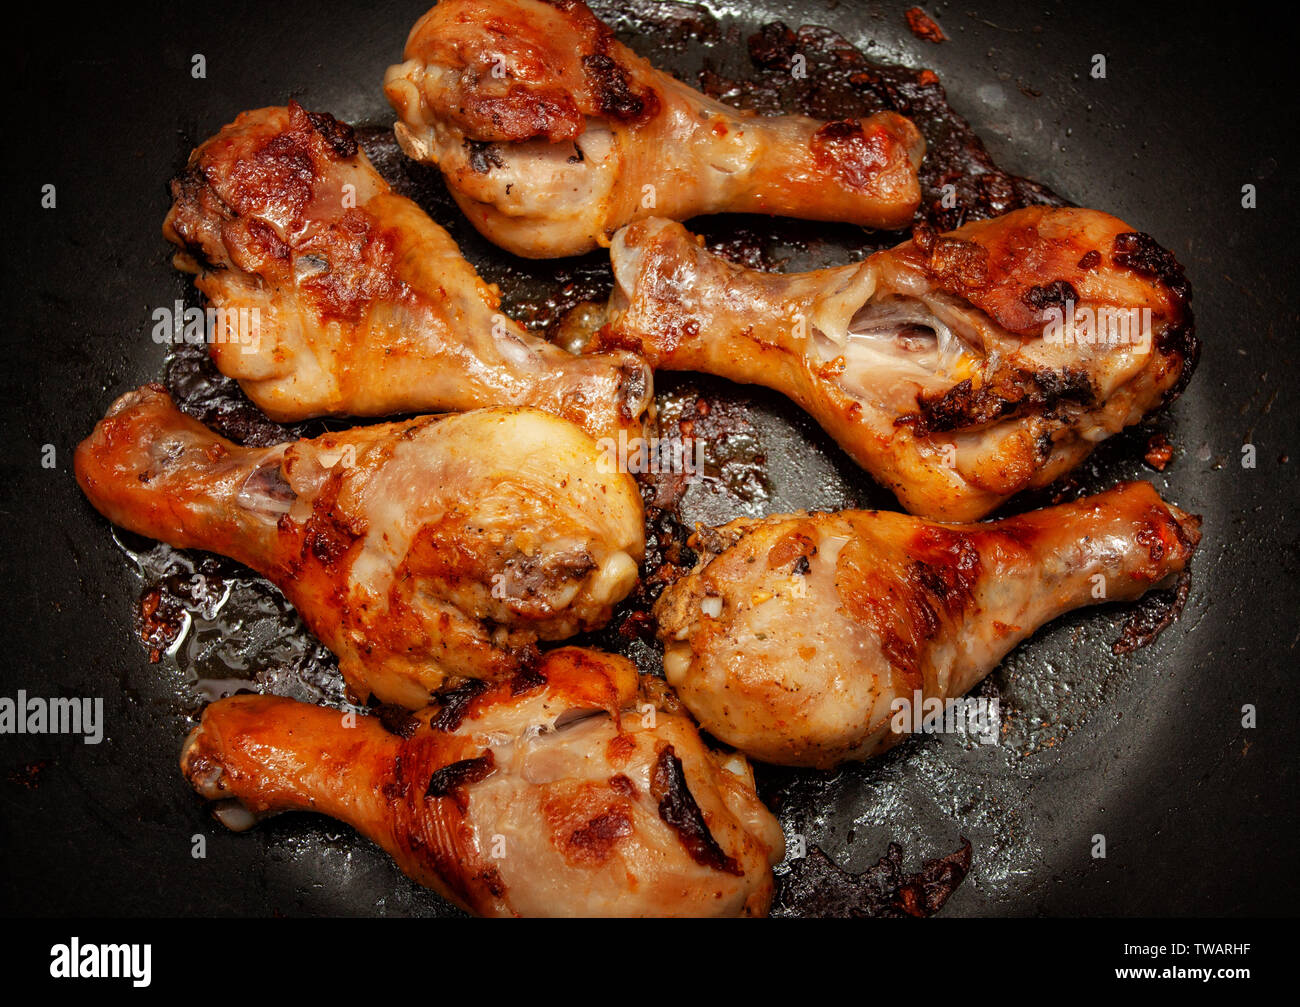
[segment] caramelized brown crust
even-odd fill
[[[579,0],[550,0],[520,8],[510,3],[440,2],[413,28],[406,45],[406,59],[416,58],[460,77],[460,88],[429,91],[430,111],[446,122],[454,125],[467,137],[479,142],[514,142],[540,138],[552,142],[576,139],[586,128],[586,117],[605,117],[636,125],[656,115],[661,101],[652,85],[635,80],[645,63],[616,41],[612,31]]]

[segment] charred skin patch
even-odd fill
[[[545,686],[549,679],[534,665],[536,661],[528,661],[509,679],[509,688],[512,696],[521,696],[535,691]]]
[[[1173,254],[1144,232],[1127,232],[1115,236],[1112,244],[1111,261],[1114,265],[1158,282],[1167,287],[1177,302],[1180,312],[1169,324],[1156,333],[1155,347],[1162,355],[1179,359],[1181,370],[1178,379],[1165,395],[1163,404],[1167,404],[1179,395],[1188,383],[1199,359],[1200,343],[1194,333],[1194,320],[1190,307],[1192,292],[1183,267]]]
[[[336,219],[311,221],[317,187],[330,176],[336,162],[355,158],[360,150],[353,129],[328,115],[311,113],[290,102],[288,124],[257,140],[237,134],[225,143],[210,141],[197,150],[185,172],[172,182],[173,207],[166,223],[188,256],[208,271],[231,266],[259,276],[270,285],[296,287],[324,321],[358,322],[371,303],[403,295],[396,262],[397,237],[361,207],[348,208]],[[305,259],[312,266],[303,276],[297,273]]]
[[[562,42],[556,39],[537,40],[535,48],[556,60],[576,58],[582,82],[570,81],[571,91],[560,81],[544,79],[553,68],[540,61],[535,51],[529,52],[520,68],[520,80],[511,83],[503,93],[486,79],[480,67],[465,66],[454,99],[446,101],[439,112],[461,126],[467,136],[479,141],[518,142],[541,138],[551,142],[577,139],[586,129],[586,115],[602,115],[622,122],[641,123],[657,114],[661,106],[658,94],[651,87],[636,87],[633,73],[620,61],[621,49],[611,30],[582,3],[561,0],[547,0],[548,4],[564,15],[568,29]],[[482,31],[502,39],[519,38],[520,26],[496,17],[483,23]],[[458,48],[452,43],[447,56],[455,63],[463,62]],[[554,47],[563,45],[563,55]]]
[[[579,108],[570,95],[556,87],[548,90],[511,84],[504,96],[488,96],[472,89],[467,91],[461,120],[464,127],[485,141],[515,142],[543,138],[551,142],[578,137],[583,132],[585,123]]]
[[[287,263],[290,259],[290,246],[279,237],[274,228],[257,218],[251,218],[243,222],[243,250],[254,255],[259,259]]]
[[[313,502],[311,515],[303,525],[298,525],[286,514],[281,516],[278,523],[278,531],[281,536],[300,537],[301,548],[297,564],[299,571],[313,560],[324,568],[332,568],[341,562],[362,536],[361,531],[353,526],[336,505],[342,482],[341,476],[336,475],[326,481],[319,494]]]
[[[917,437],[981,426],[1034,412],[1050,413],[1064,403],[1092,406],[1096,403],[1096,391],[1085,369],[1068,367],[1060,372],[1045,370],[1031,372],[1016,368],[1003,368],[977,388],[969,377],[936,396],[918,398],[918,412],[898,417],[895,426],[910,426]]]
[[[412,712],[403,707],[394,704],[382,703],[377,705],[374,712],[385,731],[404,740],[410,739],[419,728],[420,721]]]
[[[1186,279],[1183,268],[1173,255],[1148,234],[1140,232],[1128,232],[1116,235],[1113,242],[1111,260],[1115,266],[1129,270],[1141,276],[1156,280],[1168,288],[1179,301],[1187,301],[1191,295],[1190,285]]]
[[[301,130],[290,129],[274,135],[250,156],[235,160],[219,189],[219,195],[237,217],[274,213],[289,222],[297,222],[311,199],[315,170],[310,143],[306,141]],[[201,162],[205,174],[211,183],[217,173],[215,167]]]
[[[355,133],[352,127],[338,120],[330,114],[305,112],[313,128],[326,142],[329,147],[339,159],[348,159],[356,156],[359,149]],[[289,106],[291,117],[302,107],[290,100]]]
[[[426,798],[452,798],[462,811],[468,806],[468,795],[464,792],[466,788],[485,779],[495,771],[495,760],[491,751],[487,750],[481,756],[454,762],[435,771],[431,776],[425,792]]]
[[[611,776],[608,782],[610,788],[624,797],[635,798],[637,794],[637,788],[630,778],[623,774],[616,774]]]
[[[873,186],[875,177],[890,166],[892,153],[897,141],[883,125],[872,124],[865,128],[860,120],[840,120],[823,125],[813,136],[810,142],[814,162],[819,168],[831,172],[846,188],[865,192]]]
[[[606,744],[606,759],[613,765],[620,765],[626,762],[636,751],[636,742],[631,736],[625,733],[618,733]]]
[[[473,171],[480,174],[488,174],[492,168],[504,168],[504,162],[494,143],[482,141],[466,138],[463,143],[467,152],[470,166]]]
[[[544,827],[552,845],[570,866],[586,868],[600,867],[613,856],[622,840],[635,834],[633,806],[626,796],[602,783],[570,781],[547,789],[542,796],[539,808],[541,821],[537,825]]]
[[[288,122],[285,128],[266,139],[254,150],[232,148],[221,144],[200,146],[190,167],[197,167],[232,219],[260,216],[283,222],[287,230],[292,231],[311,201],[318,173],[317,160],[335,161],[355,157],[359,149],[352,128],[325,114],[311,114],[292,100],[288,106]]]
[[[659,112],[660,102],[657,93],[649,87],[638,91],[631,86],[628,72],[604,51],[583,56],[582,63],[593,100],[603,115],[622,122],[640,124],[654,117]]]
[[[1187,517],[1191,529],[1185,529],[1164,507],[1151,507],[1135,536],[1136,542],[1146,548],[1152,570],[1135,574],[1153,581],[1160,579],[1169,562],[1188,559],[1199,541],[1200,518],[1196,517]]]
[[[673,745],[666,745],[660,752],[651,775],[650,790],[652,798],[657,802],[660,818],[676,832],[683,846],[694,861],[700,865],[736,876],[743,876],[743,869],[735,859],[724,852],[710,832],[699,807],[688,787],[680,760],[675,755]]]
[[[1022,302],[1036,311],[1044,311],[1053,307],[1061,307],[1079,300],[1077,292],[1073,285],[1064,280],[1057,280],[1048,284],[1031,286],[1021,296]]]
[[[435,695],[435,701],[439,703],[438,713],[430,720],[430,726],[433,730],[443,732],[452,732],[458,729],[471,708],[474,701],[488,690],[488,684],[480,679],[468,679],[453,688],[444,690]]]
[[[389,777],[379,788],[394,817],[392,836],[401,851],[400,861],[406,870],[415,865],[420,875],[435,877],[455,899],[479,913],[488,912],[490,900],[503,898],[507,889],[496,870],[477,854],[466,815],[471,797],[468,789],[490,776],[496,768],[491,750],[486,750],[476,757],[456,758],[469,753],[461,742],[419,730],[410,738],[399,742]]]

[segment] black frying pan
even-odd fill
[[[871,866],[897,841],[905,871],[971,842],[973,869],[945,907],[945,914],[1257,914],[1292,909],[1289,872],[1296,819],[1295,719],[1284,688],[1297,659],[1300,552],[1295,526],[1297,402],[1291,388],[1296,262],[1288,240],[1295,209],[1287,52],[1257,7],[1203,18],[1190,8],[1078,5],[1051,12],[1008,2],[928,7],[949,39],[937,45],[910,34],[900,5],[804,2],[686,5],[599,3],[632,47],[682,76],[759,107],[803,105],[822,115],[850,114],[844,103],[897,101],[901,78],[886,73],[855,94],[825,64],[830,35],[805,32],[810,81],[780,86],[779,31],[769,23],[826,25],[874,60],[934,69],[998,166],[1046,186],[990,176],[988,200],[1064,199],[1113,212],[1173,250],[1190,275],[1203,356],[1192,386],[1168,413],[1104,446],[1063,494],[1103,488],[1122,478],[1143,478],[1206,522],[1183,614],[1151,644],[1121,656],[1111,649],[1135,614],[1156,623],[1170,599],[1086,611],[1060,620],[1013,653],[980,691],[1000,700],[1008,734],[993,748],[944,737],[911,741],[882,760],[828,774],[765,770],[761,786],[788,829],[853,873]],[[295,3],[91,9],[65,24],[48,12],[28,31],[13,27],[8,134],[4,479],[0,484],[5,546],[3,695],[103,697],[108,731],[97,747],[64,736],[0,736],[4,910],[50,914],[449,914],[446,904],[404,879],[383,854],[338,824],[291,815],[235,837],[214,824],[175,769],[179,743],[206,696],[220,676],[327,702],[340,698],[335,673],[270,590],[223,560],[179,556],[111,530],[82,499],[71,477],[71,451],[118,393],[164,374],[166,349],[150,340],[152,310],[194,297],[159,235],[168,181],[194,145],[244,109],[294,99],[352,122],[384,127],[392,120],[378,86],[425,1],[360,6]],[[688,376],[664,377],[664,404],[709,402],[718,454],[663,527],[801,507],[895,506],[804,417],[777,395]],[[485,244],[450,206],[435,173],[402,162],[379,127],[364,134],[381,170],[422,200],[488,277],[501,283],[512,312],[541,326],[570,301],[600,294],[609,280],[599,256],[562,264],[517,263]],[[741,218],[700,225],[735,254],[783,269],[847,261],[897,237]],[[141,592],[152,585],[201,609],[228,586],[232,597],[214,620],[197,619],[173,655],[151,664],[132,623]],[[194,357],[181,352],[170,362],[170,381],[192,410],[237,437],[277,437]],[[840,877],[828,888],[799,864],[784,881],[778,912],[808,915],[873,901]],[[989,172],[954,120],[932,106],[931,147],[966,173]],[[655,648],[614,628],[599,638],[654,668]],[[1149,436],[1166,432],[1176,453],[1163,473],[1142,463]],[[1258,728],[1242,728],[1242,705],[1257,707]],[[1257,209],[1241,207],[1244,184],[1257,186]],[[56,208],[39,206],[44,184],[56,185]],[[207,835],[207,858],[191,857],[194,835]],[[1106,835],[1107,858],[1091,857],[1093,835]],[[1090,77],[1094,54],[1106,56],[1106,79]],[[206,57],[206,79],[191,77],[193,55]],[[1255,468],[1242,468],[1243,444],[1254,445]],[[55,468],[42,468],[43,446],[53,444]]]

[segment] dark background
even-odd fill
[[[1191,278],[1203,359],[1189,390],[1159,425],[1175,443],[1175,461],[1160,475],[1139,464],[1145,433],[1098,455],[1097,485],[1139,476],[1206,522],[1186,612],[1152,647],[1120,659],[1109,652],[1127,613],[1105,608],[1062,619],[1015,652],[985,687],[1002,700],[1014,743],[981,750],[947,737],[912,743],[878,763],[783,782],[782,820],[853,871],[868,867],[897,839],[912,862],[955,849],[959,834],[972,839],[975,866],[945,914],[1257,914],[1293,911],[1297,795],[1295,710],[1287,691],[1300,643],[1300,541],[1296,526],[1296,329],[1294,61],[1287,32],[1259,5],[1227,5],[1212,17],[1191,5],[1087,4],[1054,9],[1011,3],[927,5],[950,39],[936,46],[909,35],[900,5],[808,2],[712,5],[725,23],[732,9],[748,31],[773,19],[834,27],[876,59],[933,67],[1001,166],[1043,182],[1075,202],[1113,212],[1174,251]],[[177,701],[178,671],[149,663],[130,626],[140,581],[72,480],[71,453],[117,394],[161,375],[164,349],[150,342],[150,312],[188,294],[158,230],[169,202],[164,187],[192,147],[243,109],[295,99],[351,122],[391,122],[378,84],[425,4],[234,3],[30,10],[28,26],[10,20],[5,175],[3,445],[0,495],[5,573],[0,615],[9,648],[0,668],[0,695],[103,696],[109,728],[99,747],[65,737],[0,737],[0,854],[4,910],[12,914],[438,914],[444,904],[404,879],[384,855],[339,825],[298,815],[235,837],[214,825],[174,768],[191,710]],[[789,432],[807,430],[778,403],[758,395],[753,424],[772,450],[799,451]],[[828,504],[798,497],[809,471],[782,464],[771,508]],[[820,442],[808,462],[822,482],[858,478]],[[1107,80],[1088,77],[1092,53],[1107,55]],[[57,185],[57,209],[39,208],[42,184]],[[207,79],[190,78],[191,54],[207,56]],[[1241,728],[1242,704],[1257,705],[1259,728]],[[1258,186],[1258,209],[1241,208],[1241,186]],[[1106,860],[1088,855],[1093,833],[1107,836]],[[208,835],[207,859],[189,856],[194,834]],[[1240,467],[1242,443],[1257,446],[1257,468]],[[43,444],[56,446],[57,469],[40,467]],[[654,54],[654,38],[626,38],[638,51]]]

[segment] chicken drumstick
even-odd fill
[[[279,585],[313,632],[338,655],[341,671],[354,693],[419,709],[447,675],[494,678],[512,674],[534,651],[536,640],[560,640],[603,624],[635,583],[645,547],[641,500],[631,476],[609,470],[607,457],[587,434],[569,422],[535,409],[491,409],[363,427],[268,448],[243,448],[223,439],[179,411],[161,386],[147,386],[121,397],[75,454],[76,478],[93,505],[116,524],[182,548],[199,548],[228,555]]]
[[[744,113],[709,98],[659,70],[621,44],[581,0],[442,0],[415,25],[405,46],[404,62],[388,69],[384,89],[399,118],[395,134],[409,157],[439,165],[451,192],[471,222],[493,242],[518,255],[537,258],[578,254],[606,244],[614,231],[630,221],[655,214],[676,219],[722,212],[756,213],[845,222],[886,229],[908,225],[920,201],[917,173],[925,145],[911,121],[893,112],[829,123],[794,115],[765,117]]]
[[[1172,255],[1113,216],[1090,210],[1031,207],[940,236],[919,227],[912,240],[854,265],[786,276],[741,268],[707,252],[680,224],[659,218],[631,224],[617,235],[611,250],[616,282],[609,306],[609,323],[593,345],[634,349],[656,368],[700,371],[780,390],[813,415],[847,452],[916,514],[943,520],[977,520],[1018,491],[1048,484],[1079,464],[1098,443],[1172,398],[1190,376],[1197,355],[1186,282]]]
[[[1133,599],[1184,568],[1200,538],[1200,520],[1164,503],[1149,484],[1136,482],[1078,501],[985,524],[945,525],[889,512],[857,511],[738,520],[693,539],[703,555],[694,571],[664,591],[655,607],[667,678],[706,731],[757,759],[780,764],[824,768],[874,755],[902,740],[890,725],[896,699],[959,697],[985,677],[1014,646],[1040,626],[1069,610],[1099,602]]]
[[[538,407],[576,422],[595,437],[639,436],[652,400],[651,374],[642,362],[624,350],[582,359],[532,335],[501,312],[499,292],[480,278],[448,234],[413,202],[391,191],[361,151],[351,128],[327,115],[309,113],[296,104],[246,112],[193,152],[188,168],[172,185],[173,205],[164,225],[164,235],[181,248],[174,259],[178,268],[196,274],[196,283],[213,307],[210,353],[221,372],[237,379],[249,398],[276,421],[292,421],[323,415],[385,416],[511,405]]]
[[[241,695],[211,704],[183,747],[181,769],[199,794],[219,803],[216,814],[232,828],[246,828],[258,817],[291,810],[316,811],[341,819],[383,847],[407,875],[471,912],[500,916],[730,916],[766,914],[773,892],[772,865],[782,860],[784,844],[780,826],[755,795],[752,773],[744,757],[711,752],[690,721],[658,692],[638,694],[638,675],[626,659],[572,647],[550,652],[536,669],[495,685],[472,681],[443,696],[440,704],[401,719],[366,717],[346,719],[340,712],[272,696]]]

